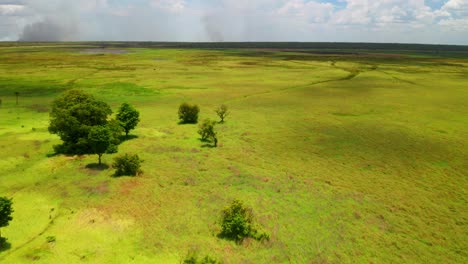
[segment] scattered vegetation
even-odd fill
[[[54,236],[48,236],[47,235],[46,240],[48,243],[52,243],[56,242],[56,237]]]
[[[208,255],[200,259],[197,253],[198,252],[190,252],[185,258],[182,262],[184,264],[219,264],[223,263],[209,256]]]
[[[16,43],[9,48],[0,48],[0,96],[4,103],[0,110],[0,196],[13,198],[15,212],[9,226],[2,228],[3,244],[0,248],[0,263],[27,263],[40,258],[37,262],[54,264],[64,260],[95,263],[177,263],[184,260],[181,250],[194,246],[203,250],[195,260],[200,261],[206,254],[231,263],[398,263],[467,263],[464,225],[467,139],[466,104],[468,94],[466,89],[468,62],[461,52],[454,57],[414,55],[407,51],[400,55],[392,51],[354,51],[358,56],[326,50],[329,54],[316,55],[317,50],[225,50],[133,49],[126,55],[109,54],[99,55],[80,54],[80,44],[36,44],[28,48]],[[71,87],[82,90],[118,109],[124,98],[140,111],[141,137],[118,147],[122,153],[137,153],[145,162],[142,167],[146,177],[109,180],[110,171],[83,169],[83,165],[98,161],[95,156],[54,156],[49,152],[53,145],[62,143],[61,139],[47,132],[51,102]],[[214,102],[224,102],[232,113],[225,118],[226,126],[214,125],[229,144],[222,150],[197,149],[198,126],[175,125],[175,109],[185,100],[195,102],[203,109],[210,107],[211,111],[198,113],[200,122],[208,117],[218,122]],[[239,247],[231,240],[212,237],[221,231],[221,209],[225,206],[223,197],[242,197],[243,202],[254,209],[253,228],[272,234],[269,243],[259,243],[247,236]],[[105,126],[112,131],[114,141],[124,140],[124,131],[119,121],[107,115]],[[44,246],[47,235],[56,235],[59,242]],[[15,90],[21,93],[21,105],[15,106]],[[103,154],[103,164],[114,158]],[[134,45],[134,43],[112,43],[108,45]],[[89,140],[89,132],[81,137]]]
[[[128,137],[129,131],[134,129],[140,121],[139,116],[140,115],[138,111],[131,105],[127,103],[123,103],[119,109],[116,117],[125,132],[126,137]]]
[[[126,154],[118,156],[114,158],[114,162],[112,166],[116,169],[115,174],[115,176],[135,176],[141,173],[142,173],[141,168],[141,164],[144,160],[141,160],[137,154],[127,154],[126,152]]]
[[[198,121],[198,115],[200,111],[199,107],[197,105],[193,105],[186,103],[182,103],[179,107],[178,115],[180,120],[180,123],[185,124],[196,124]]]
[[[221,120],[220,119],[220,123],[224,123],[224,119],[229,115],[229,112],[227,106],[223,104],[224,105],[219,106],[215,111]]]
[[[251,208],[247,207],[239,200],[234,200],[229,207],[227,207],[222,211],[221,232],[218,236],[231,240],[241,244],[244,239],[249,237],[258,240],[268,240],[270,236],[265,233],[258,232],[254,224],[254,219],[253,214]]]
[[[14,211],[12,207],[12,200],[6,197],[0,197],[0,238],[2,238],[1,235],[1,228],[4,227],[8,226],[10,221],[13,219],[12,214]],[[4,240],[0,240],[0,242],[2,241]]]

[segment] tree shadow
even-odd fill
[[[199,121],[195,122],[188,122],[180,121],[176,124],[181,125],[196,125],[198,122]]]
[[[85,167],[85,168],[96,171],[101,171],[109,169],[109,165],[102,163],[101,164],[95,163],[90,163],[92,164],[87,164]]]
[[[126,141],[132,140],[138,138],[138,136],[136,135],[129,135],[127,136],[123,135],[119,137],[120,142],[122,143]]]
[[[11,243],[8,242],[7,239],[8,238],[0,237],[0,253],[4,251],[6,251],[10,249],[11,247]]]
[[[209,142],[204,144],[200,147],[205,148],[216,148],[216,145],[215,147],[214,143]]]
[[[55,152],[51,153],[47,153],[46,156],[47,158],[51,158],[59,155],[59,153]]]

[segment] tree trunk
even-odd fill
[[[99,159],[99,163],[97,164],[101,165],[101,158],[102,154],[98,154]]]
[[[126,136],[126,138],[128,138],[129,130],[125,130]]]

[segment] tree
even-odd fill
[[[117,115],[117,119],[120,123],[125,132],[126,136],[127,137],[128,137],[129,131],[135,128],[137,124],[138,124],[140,120],[139,117],[139,113],[134,107],[127,103],[123,103],[119,109]]]
[[[110,129],[106,126],[93,126],[90,131],[88,137],[89,144],[90,144],[94,154],[97,154],[99,158],[99,165],[101,165],[101,158],[104,153],[113,153],[117,152],[117,147],[112,144],[112,135]]]
[[[225,117],[229,115],[229,112],[227,106],[223,104],[224,105],[219,106],[215,111],[220,118],[221,119],[220,123],[224,123],[224,121]]]
[[[258,240],[269,239],[269,236],[265,233],[259,233],[254,226],[252,209],[248,207],[244,206],[243,202],[239,200],[234,200],[229,207],[226,207],[222,212],[222,217],[221,226],[222,230],[220,234],[220,237],[236,241],[237,243],[241,243],[245,238],[250,237]]]
[[[56,152],[68,154],[87,154],[94,152],[88,141],[88,134],[93,126],[103,126],[107,124],[108,117],[112,112],[110,106],[104,102],[97,100],[91,95],[79,90],[69,90],[63,94],[53,102],[50,114],[50,119],[49,132],[57,135],[62,139],[63,144],[55,147]]]
[[[112,166],[116,169],[115,176],[135,176],[140,173],[141,173],[141,169],[140,169],[142,161],[137,154],[132,155],[128,154],[124,154],[126,155],[121,155],[115,158],[114,157],[114,162]]]
[[[217,148],[217,144],[218,140],[217,137],[217,133],[215,129],[216,122],[209,119],[205,119],[199,126],[198,134],[199,132],[202,141],[206,141],[213,142],[215,148],[216,146]]]
[[[0,197],[0,228],[8,226],[10,221],[13,219],[11,215],[12,214],[14,210],[12,208],[12,200],[8,198],[4,197]],[[1,237],[1,231],[0,233],[0,239]]]
[[[15,92],[16,100],[16,105],[18,105],[18,102],[19,92]]]
[[[187,103],[182,103],[179,108],[178,114],[179,118],[183,124],[196,124],[198,121],[198,115],[200,110],[198,106],[196,105],[191,105]]]

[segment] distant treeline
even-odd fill
[[[65,42],[55,43],[51,42],[47,43],[21,42],[0,42],[0,46],[29,46],[56,45],[73,46],[77,45],[96,46],[105,48],[110,47],[118,47],[123,48],[127,47],[138,48],[183,48],[206,49],[314,49],[337,50],[369,50],[382,51],[386,50],[399,51],[434,52],[444,51],[447,52],[468,52],[468,45],[441,45],[419,44],[380,43],[355,43],[333,42]]]

